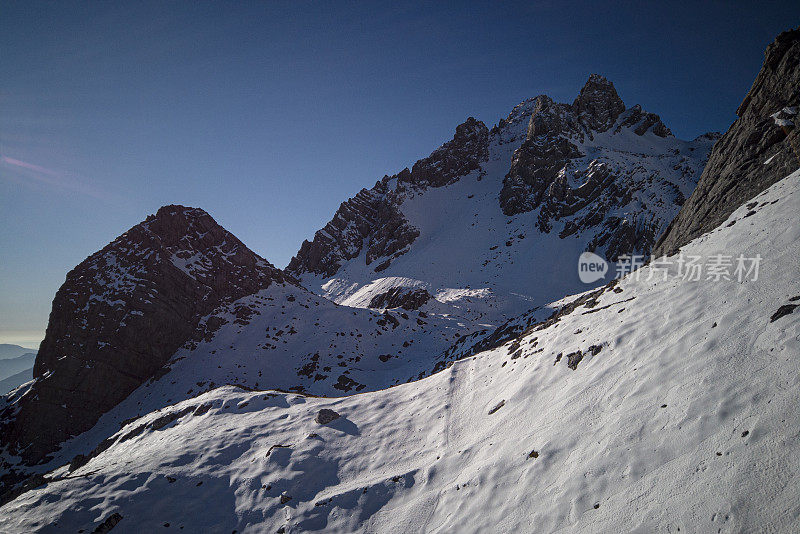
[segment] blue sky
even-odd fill
[[[764,49],[777,33],[800,23],[800,6],[795,2],[521,2],[409,3],[387,2],[216,2],[4,2],[0,15],[0,341],[35,346],[43,336],[52,298],[70,268],[164,204],[177,203],[202,207],[257,252],[281,268],[347,197],[423,157],[452,136],[455,126],[471,115],[492,126],[520,100],[543,93],[570,103],[591,72],[611,78],[628,107],[636,103],[660,115],[677,136],[688,139],[709,130],[725,131],[761,64]]]

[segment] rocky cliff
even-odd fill
[[[671,254],[696,237],[720,225],[736,208],[800,166],[800,137],[796,118],[800,101],[800,28],[782,33],[766,49],[764,63],[750,90],[737,110],[738,118],[715,146],[694,192],[659,240],[654,250],[654,256]]]
[[[511,297],[514,316],[530,307],[531,300],[553,299],[581,288],[574,272],[579,253],[589,249],[613,261],[625,254],[648,255],[657,236],[666,228],[695,185],[716,136],[709,133],[689,142],[676,139],[657,115],[643,110],[638,104],[627,108],[613,84],[603,76],[592,74],[571,103],[559,103],[544,94],[522,102],[489,130],[473,117],[457,127],[454,138],[408,169],[384,178],[341,205],[331,221],[302,246],[286,270],[313,291],[341,303],[350,303],[356,292],[362,305],[384,302],[378,292],[367,299],[363,289],[371,285],[385,292],[387,279],[429,289],[430,293],[479,290],[480,296],[458,305],[462,312],[489,298],[498,300],[481,311],[490,325],[509,316],[501,310]]]
[[[39,461],[61,442],[90,428],[103,413],[114,406],[145,381],[161,372],[168,359],[193,335],[199,319],[223,303],[232,301],[286,279],[282,272],[251,251],[203,210],[172,205],[164,207],[85,260],[71,271],[55,296],[47,330],[35,363],[33,385],[12,402],[2,415],[2,443],[9,451],[20,454],[28,463]]]
[[[377,257],[384,260],[374,266],[375,273],[386,269],[393,259],[407,252],[407,248],[419,235],[418,229],[409,224],[398,207],[402,193],[411,190],[417,191],[449,185],[475,170],[488,158],[488,143],[489,131],[483,123],[471,117],[457,127],[453,139],[437,149],[428,157],[416,162],[411,169],[407,168],[394,176],[384,176],[371,190],[363,189],[354,197],[342,203],[331,221],[321,230],[316,232],[313,241],[304,241],[297,255],[292,258],[286,270],[290,273],[308,272],[331,277],[347,261],[358,257],[366,249],[365,263],[370,266]]]

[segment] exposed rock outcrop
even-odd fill
[[[419,231],[408,223],[399,208],[406,192],[448,185],[475,170],[488,158],[488,145],[489,131],[483,123],[469,116],[465,122],[457,127],[453,139],[444,144],[428,157],[416,162],[412,167],[392,176],[384,176],[371,190],[363,189],[354,197],[341,204],[331,221],[321,230],[316,232],[313,241],[304,241],[297,255],[293,257],[285,271],[293,275],[300,275],[307,272],[330,277],[347,261],[359,256],[366,246],[365,263],[370,266],[376,258],[385,258],[373,268],[377,273],[387,268],[391,260],[404,253],[409,245],[418,237]]]
[[[323,229],[316,232],[313,241],[304,240],[297,255],[293,257],[286,269],[288,273],[296,274],[307,272],[328,276],[333,275],[343,263],[359,256],[366,246],[366,264],[371,265],[375,258],[402,254],[406,247],[414,241],[419,234],[418,230],[409,224],[388,195],[387,180],[381,180],[371,190],[363,189],[354,197],[342,203],[332,219]],[[386,267],[377,265],[375,269],[378,273]]]
[[[114,406],[145,381],[159,373],[177,349],[193,335],[199,319],[217,307],[286,279],[284,274],[251,251],[203,210],[178,206],[165,206],[74,268],[55,296],[47,330],[36,360],[33,386],[14,400],[0,417],[2,443],[29,463],[38,462],[67,438],[89,429],[103,413]]]
[[[398,175],[398,180],[422,187],[439,187],[453,183],[470,172],[480,168],[481,163],[488,159],[488,143],[489,131],[484,123],[470,116],[466,121],[457,127],[454,138],[437,149],[428,157],[418,161],[413,165],[410,174],[402,173]]]
[[[326,425],[340,417],[340,414],[333,410],[325,408],[319,410],[315,417],[315,422],[321,425]]]
[[[386,309],[399,307],[408,310],[416,310],[425,304],[433,297],[426,289],[420,288],[412,288],[396,287],[386,292],[376,295],[371,300],[368,307]]]
[[[550,205],[543,208],[539,226],[542,231],[550,231],[550,219],[570,215],[596,199],[597,195],[587,197],[586,192],[598,182],[583,184],[573,195],[567,183],[567,173],[573,160],[584,157],[579,145],[614,127],[613,135],[630,129],[636,136],[642,136],[649,132],[663,138],[673,135],[656,114],[644,112],[638,104],[627,110],[612,83],[602,76],[592,73],[572,105],[555,102],[544,94],[535,98],[525,141],[515,153],[510,170],[504,180],[499,199],[503,213],[510,216],[534,210],[544,203]],[[577,171],[576,177],[582,173],[589,177],[595,172],[590,168],[598,162],[592,161],[586,171]],[[580,207],[567,197],[589,199]],[[566,201],[568,205],[564,207],[555,206]]]
[[[587,133],[591,138],[591,131],[604,132],[613,126],[617,119],[626,109],[624,103],[618,95],[612,83],[602,76],[597,74],[592,74],[573,103],[573,111],[579,120],[587,128]]]
[[[715,145],[695,190],[659,240],[654,250],[654,257],[671,254],[693,239],[719,226],[735,209],[796,169],[800,166],[799,155],[794,152],[800,143],[798,128],[790,124],[778,125],[772,115],[788,108],[789,113],[795,112],[800,104],[800,28],[782,33],[766,49],[764,63],[750,90],[737,110],[738,118]]]

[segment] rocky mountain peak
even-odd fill
[[[538,136],[547,135],[558,135],[575,129],[576,124],[573,117],[569,112],[568,106],[556,102],[546,95],[541,95],[535,98],[535,104],[528,125],[527,136],[526,140],[529,141]]]
[[[439,187],[447,185],[456,181],[461,177],[476,169],[488,158],[488,147],[489,131],[483,122],[477,120],[470,116],[465,122],[457,126],[453,139],[445,143],[433,152],[429,157],[419,160],[413,165],[410,174],[401,173],[398,177],[398,181],[420,187]]]
[[[60,442],[91,427],[103,413],[118,403],[145,381],[159,372],[179,347],[192,338],[199,319],[221,305],[258,291],[275,282],[293,281],[248,248],[203,210],[181,206],[165,206],[71,270],[55,296],[47,330],[35,363],[33,385],[12,404],[18,415],[0,414],[0,444],[15,450],[16,444],[31,444],[22,454],[27,462],[38,462]]]
[[[609,129],[616,121],[620,114],[626,110],[625,105],[617,93],[612,82],[598,74],[591,74],[586,83],[573,103],[573,107],[579,120],[591,130],[603,132]]]
[[[481,164],[488,159],[489,131],[484,123],[470,116],[465,122],[457,126],[453,139],[443,144],[429,156],[418,161],[412,166],[392,176],[386,176],[370,190],[363,189],[354,197],[342,203],[331,221],[321,230],[315,233],[313,241],[304,241],[297,255],[291,259],[286,271],[298,277],[307,272],[331,277],[346,261],[356,258],[366,249],[364,258],[366,265],[371,265],[374,259],[386,258],[373,267],[374,272],[380,272],[388,268],[392,260],[407,252],[409,246],[419,235],[419,231],[409,224],[398,207],[404,192],[417,191],[450,185],[468,174],[481,168]],[[391,189],[388,184],[396,180],[396,189]]]

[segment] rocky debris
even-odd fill
[[[800,306],[800,305],[791,304],[787,304],[780,307],[778,309],[770,318],[770,322],[774,322],[781,318],[794,312],[794,310]]]
[[[338,413],[330,409],[324,408],[319,410],[315,417],[315,422],[321,425],[326,425],[340,417]]]
[[[115,512],[93,530],[93,534],[105,534],[111,531],[124,517],[120,514]]]
[[[583,354],[581,350],[566,354],[567,362],[567,367],[573,370],[576,370],[578,365],[583,358]]]
[[[505,400],[501,400],[501,401],[488,411],[488,415],[491,415],[495,413],[502,408],[505,404]]]
[[[466,358],[485,351],[495,349],[509,342],[508,352],[512,353],[518,350],[522,339],[536,331],[542,330],[550,327],[557,323],[564,317],[583,307],[588,309],[585,313],[590,313],[596,309],[603,309],[632,299],[626,299],[597,308],[597,300],[604,293],[610,291],[618,294],[622,290],[617,286],[619,279],[612,279],[606,285],[595,290],[584,294],[565,304],[556,310],[544,321],[535,321],[537,307],[519,317],[510,320],[491,332],[481,331],[468,335],[463,336],[442,355],[440,360],[435,363],[432,372],[437,372],[447,367],[452,361]],[[560,360],[563,354],[558,354],[555,360],[556,365]],[[598,346],[594,346],[589,349],[598,350]]]
[[[785,108],[796,108],[800,102],[800,28],[781,33],[766,49],[764,62],[750,90],[737,110],[738,118],[715,145],[695,190],[659,240],[654,250],[654,257],[676,253],[681,246],[722,224],[734,210],[796,169],[800,163],[793,149],[800,143],[800,136],[796,127],[779,126],[771,116]]]
[[[395,287],[386,292],[374,296],[369,303],[370,308],[386,309],[395,308],[402,308],[409,311],[418,309],[433,298],[427,290],[422,288],[413,288]]]
[[[196,334],[197,321],[219,306],[265,288],[274,282],[292,281],[280,271],[251,251],[203,210],[174,205],[164,207],[71,270],[55,297],[46,334],[36,359],[33,385],[23,396],[15,400],[13,410],[0,414],[0,443],[19,453],[27,464],[36,463],[66,439],[90,428],[98,418],[148,379],[158,375],[174,352]]]
[[[292,500],[292,497],[290,496],[285,492],[282,492],[280,496],[280,502],[281,504],[285,504]]]
[[[336,273],[343,263],[359,256],[366,246],[366,264],[371,265],[377,258],[387,258],[377,264],[374,270],[378,272],[385,270],[393,259],[404,253],[419,235],[419,231],[410,225],[399,209],[406,191],[445,186],[480,168],[481,163],[488,159],[488,145],[489,131],[483,123],[471,117],[457,127],[453,139],[436,150],[428,157],[416,162],[411,169],[406,169],[393,176],[385,176],[371,189],[362,189],[356,196],[341,204],[333,218],[323,229],[315,233],[313,241],[304,241],[296,256],[292,258],[285,271],[299,277],[306,272],[330,276]]]

